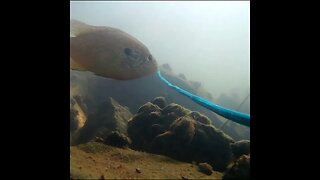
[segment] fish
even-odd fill
[[[135,79],[154,74],[157,70],[157,62],[145,45],[136,38],[121,30],[116,28],[104,26],[92,26],[77,20],[72,19],[70,22],[70,41],[70,69],[80,71],[88,71],[93,73],[98,76],[119,80],[128,80]]]

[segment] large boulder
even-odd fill
[[[242,155],[239,159],[229,165],[226,171],[225,171],[222,179],[225,180],[233,180],[238,179],[249,180],[250,178],[250,156],[246,155]]]
[[[151,103],[157,105],[158,107],[163,108],[165,107],[167,103],[164,97],[156,97],[155,99],[151,101]]]
[[[132,141],[132,147],[136,149],[145,150],[150,150],[152,140],[159,134],[165,132],[169,127],[173,121],[182,116],[186,115],[190,111],[177,104],[171,104],[162,109],[158,106],[150,102],[148,102],[139,108],[138,112],[128,123],[128,134]]]
[[[195,112],[188,109],[177,104],[172,103],[163,108],[160,107],[150,102],[148,102],[139,109],[137,114],[128,122],[128,134],[132,142],[131,146],[133,149],[146,151],[148,152],[166,155],[179,160],[191,162],[193,161],[200,162],[207,162],[212,166],[214,170],[223,171],[226,167],[233,159],[233,154],[231,144],[236,143],[233,139],[216,128],[212,125],[212,121],[207,117],[198,112]]]
[[[232,151],[236,159],[237,159],[241,156],[244,155],[249,155],[250,153],[250,141],[246,140],[241,140],[236,142],[232,144],[231,145]]]
[[[106,138],[110,133],[112,131],[117,131],[126,135],[127,133],[127,128],[128,120],[133,116],[127,107],[122,106],[116,101],[112,98],[107,98],[98,108],[96,112],[89,115],[87,120],[83,127],[79,130],[77,138],[74,142],[74,144],[84,143],[89,141],[96,137]]]

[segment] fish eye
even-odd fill
[[[132,50],[129,48],[125,48],[124,51],[125,54],[128,55],[128,56],[132,54]]]
[[[148,58],[149,61],[152,61],[152,55],[149,55]]]

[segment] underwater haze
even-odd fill
[[[70,6],[70,179],[245,179],[250,179],[250,32],[250,1],[244,1],[148,1],[139,2],[135,1],[71,1]],[[92,26],[114,27],[123,31],[115,30],[111,28],[92,28]],[[190,98],[192,93],[209,101],[198,98]],[[210,106],[210,101],[224,107]],[[229,108],[246,114],[225,110]],[[230,118],[230,121],[222,117]]]
[[[250,92],[250,21],[249,16],[250,14],[249,1],[245,1],[179,2],[127,2],[112,2],[71,2],[71,19],[76,19],[91,25],[106,26],[118,28],[130,34],[138,39],[145,44],[156,59],[159,65],[166,63],[170,65],[174,72],[179,73],[183,73],[190,80],[199,81],[206,90],[211,93],[218,104],[231,108],[236,109],[247,96]],[[239,111],[250,113],[250,96]]]

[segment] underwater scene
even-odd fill
[[[70,1],[70,179],[233,179],[250,179],[250,1],[97,1]]]

